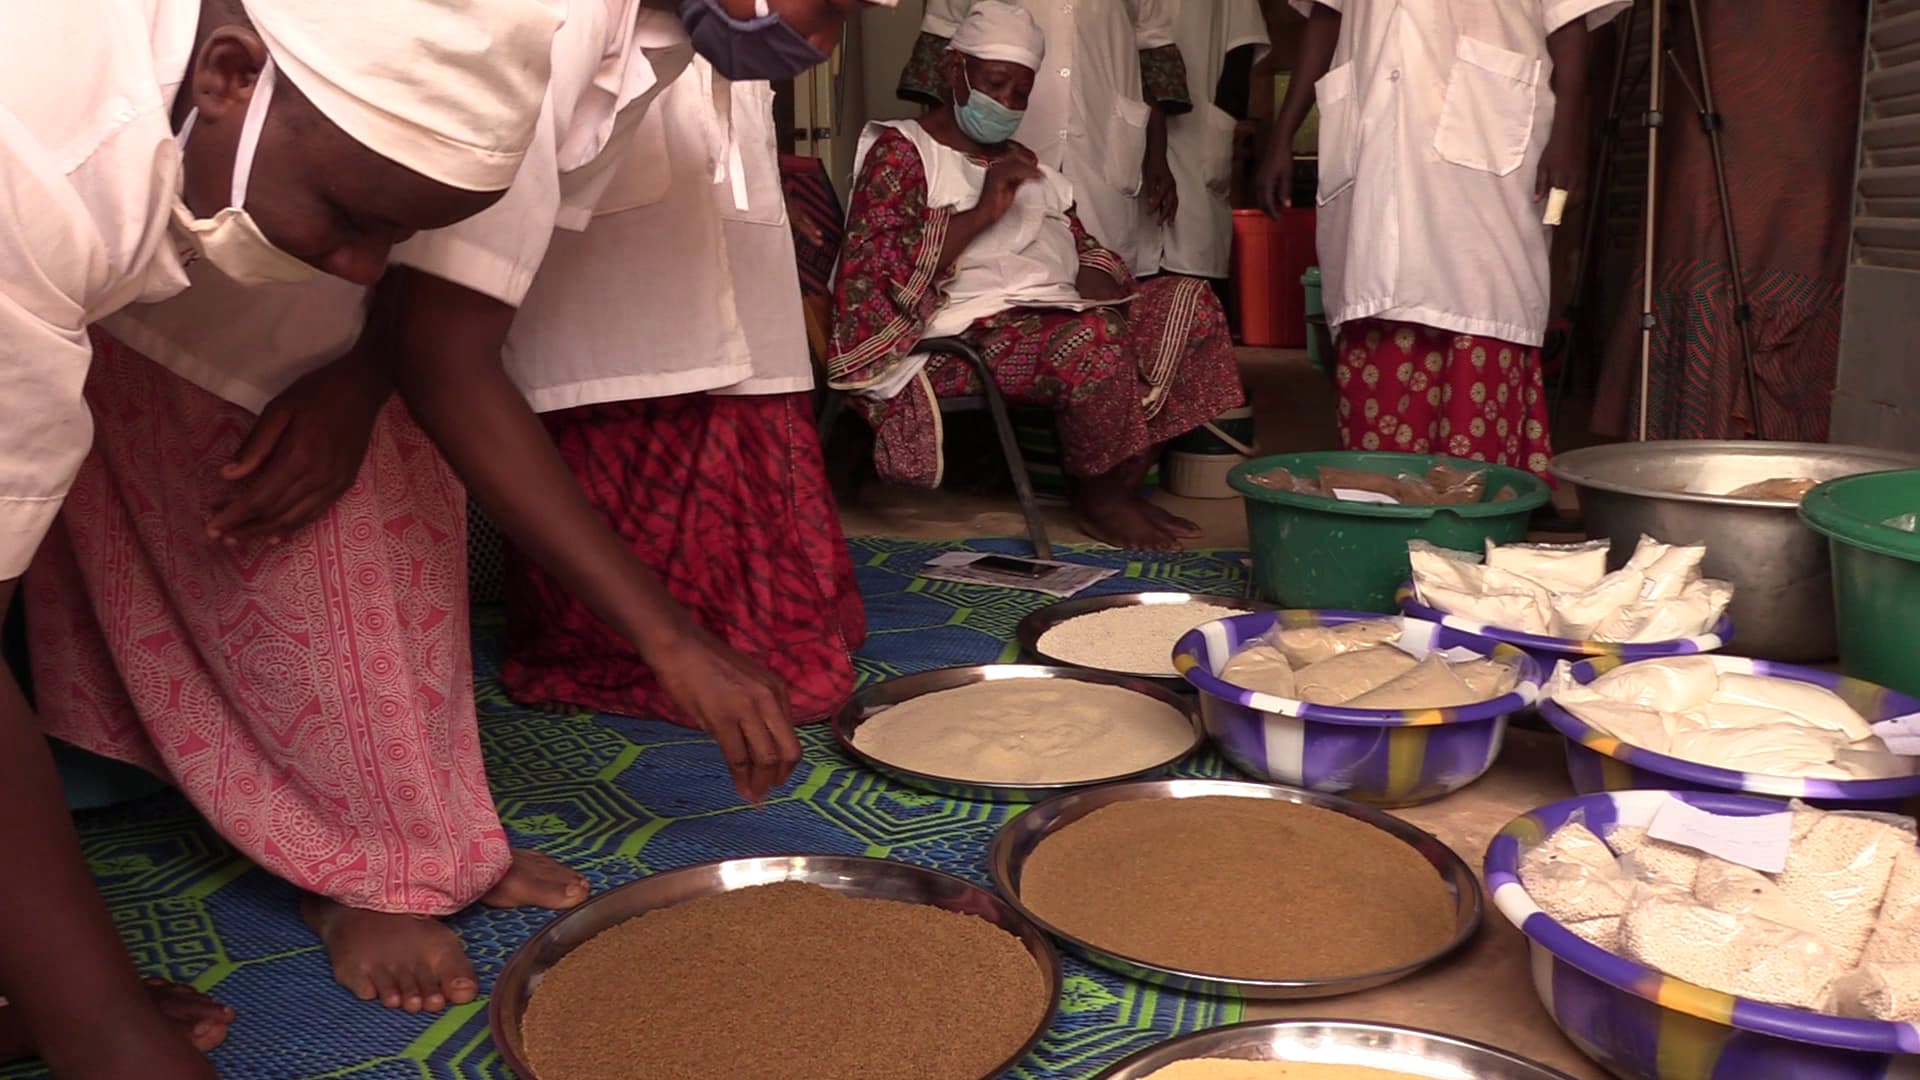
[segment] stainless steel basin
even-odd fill
[[[1891,451],[1820,444],[1713,441],[1658,441],[1591,447],[1557,456],[1549,466],[1556,478],[1577,488],[1587,535],[1612,541],[1612,565],[1622,565],[1643,533],[1670,543],[1706,543],[1705,574],[1735,584],[1731,613],[1736,633],[1728,651],[1742,655],[1800,663],[1829,660],[1838,654],[1827,542],[1799,521],[1796,501],[1727,498],[1723,493],[1766,479],[1803,477],[1823,481],[1856,474],[1920,466],[1920,457]]]

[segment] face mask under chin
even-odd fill
[[[275,69],[270,57],[262,68],[249,101],[236,148],[229,204],[210,218],[198,218],[178,194],[173,208],[174,230],[189,248],[188,257],[200,257],[241,286],[300,283],[324,278],[327,273],[272,244],[244,207],[251,171],[276,80]],[[198,119],[197,110],[189,115],[176,140],[183,151]]]

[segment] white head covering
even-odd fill
[[[1037,71],[1045,52],[1046,44],[1044,34],[1032,17],[1022,8],[1002,0],[977,0],[952,37],[950,48],[965,55],[984,60],[1012,62]]]
[[[376,153],[440,183],[470,191],[500,191],[510,186],[531,138],[548,87],[554,35],[565,15],[564,0],[243,0],[243,6],[282,74],[334,124]]]

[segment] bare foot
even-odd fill
[[[378,1000],[382,1005],[412,1013],[437,1010],[474,1001],[478,994],[477,976],[458,937],[438,920],[430,917],[376,912],[349,907],[311,894],[302,897],[302,913],[309,926],[318,934],[330,958],[336,980],[362,1000]]]
[[[1083,529],[1097,540],[1126,550],[1161,551],[1179,550],[1180,546],[1176,537],[1157,523],[1147,512],[1148,504],[1136,495],[1087,492],[1075,498],[1074,505]]]
[[[185,1043],[200,1053],[211,1051],[223,1042],[235,1015],[232,1009],[190,987],[159,978],[148,978],[145,982],[150,999],[164,1021]],[[0,1062],[38,1056],[40,1052],[38,1042],[29,1030],[19,1009],[0,1004]]]
[[[1149,500],[1143,500],[1145,511],[1158,527],[1173,537],[1180,539],[1197,539],[1203,535],[1203,531],[1197,523],[1173,513]]]
[[[497,884],[481,898],[481,904],[497,908],[534,907],[552,910],[563,910],[574,907],[586,900],[590,892],[589,883],[584,877],[551,857],[531,850],[514,849],[508,871]]]

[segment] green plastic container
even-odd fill
[[[1829,539],[1841,660],[1846,674],[1920,697],[1920,534],[1887,523],[1920,512],[1920,469],[1854,475],[1819,485],[1802,500],[1800,516],[1812,528]]]
[[[1482,551],[1487,540],[1509,544],[1525,539],[1531,513],[1549,501],[1552,493],[1542,480],[1516,469],[1434,455],[1336,451],[1268,456],[1242,464],[1229,476],[1229,484],[1244,497],[1247,511],[1255,582],[1262,597],[1288,608],[1335,609],[1390,613],[1396,610],[1395,591],[1411,574],[1406,544],[1414,538],[1454,550]],[[1422,475],[1438,463],[1487,472],[1487,499],[1510,485],[1519,497],[1508,501],[1452,506],[1377,505],[1278,491],[1251,482],[1250,476],[1277,468],[1312,477],[1323,465],[1389,475]]]

